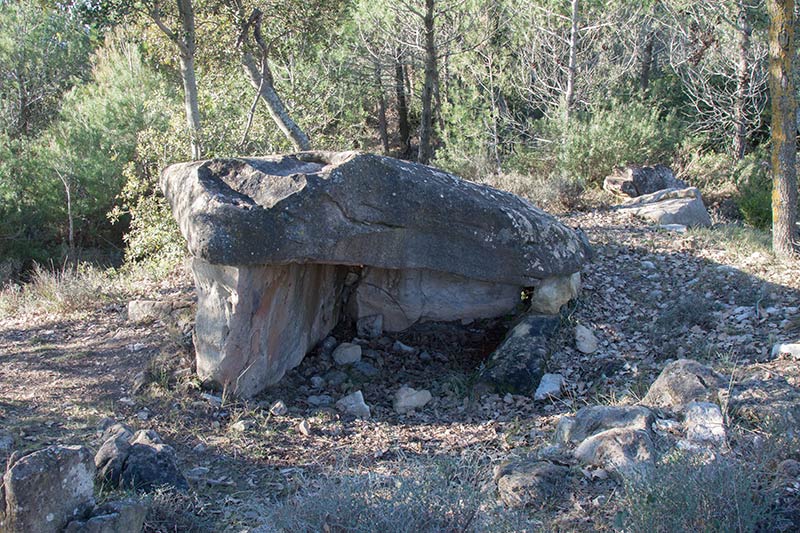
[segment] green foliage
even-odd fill
[[[749,155],[737,165],[735,174],[738,192],[736,203],[747,223],[757,228],[766,230],[772,228],[772,184],[767,161],[762,153],[754,153]]]
[[[130,220],[129,230],[124,239],[126,244],[125,259],[128,264],[142,266],[152,274],[158,275],[168,273],[185,255],[185,244],[165,199],[156,188],[153,180],[141,177],[132,164],[126,168],[125,175],[129,178],[120,195],[121,203],[110,215],[113,220],[118,221],[126,215]]]
[[[62,94],[74,85],[88,77],[91,35],[75,16],[65,8],[49,8],[34,0],[0,1],[0,97],[0,129],[12,139],[34,136],[44,129],[57,115]]]
[[[607,107],[599,108],[566,124],[560,121],[553,125],[562,141],[556,150],[559,167],[566,172],[583,178],[587,184],[600,184],[616,165],[670,163],[678,143],[681,124],[673,112],[665,114],[656,106],[634,100],[626,103],[616,101]]]

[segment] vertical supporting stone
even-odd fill
[[[514,311],[521,302],[522,287],[516,285],[487,282],[469,279],[456,275],[422,269],[387,269],[366,267],[350,302],[349,310],[355,319],[382,314],[384,330],[392,332],[404,330],[417,322],[432,321],[448,321],[497,317]]]
[[[342,266],[313,264],[293,264],[274,266],[243,266],[237,267],[217,265],[195,258],[192,264],[198,295],[198,306],[195,330],[195,345],[197,356],[197,371],[200,378],[214,382],[238,396],[250,397],[279,380],[286,372],[300,363],[307,351],[328,334],[338,322],[340,294],[347,268]]]

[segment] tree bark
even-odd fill
[[[424,17],[425,38],[424,83],[422,93],[422,109],[419,134],[419,142],[418,161],[426,165],[431,159],[433,155],[432,139],[433,135],[433,100],[435,89],[437,66],[435,39],[435,0],[425,0],[426,7]]]
[[[398,123],[398,127],[400,139],[400,157],[405,158],[409,157],[410,147],[409,143],[410,139],[410,130],[405,85],[405,78],[401,51],[398,47],[395,60],[395,88],[397,103]]]
[[[773,189],[772,196],[773,232],[773,251],[780,257],[786,258],[794,255],[797,242],[797,206],[798,198],[796,168],[796,140],[797,134],[795,89],[793,79],[793,60],[795,53],[794,30],[794,0],[768,0],[768,9],[770,17],[769,38],[770,58],[769,77],[772,111],[772,124],[771,128]]]
[[[381,141],[384,155],[389,153],[389,142],[387,126],[386,107],[386,102],[383,85],[381,68],[380,63],[376,62],[374,66],[374,72],[377,95],[378,117],[378,124],[379,134]]]
[[[743,160],[747,144],[747,124],[745,108],[746,104],[746,97],[749,87],[750,71],[749,52],[752,29],[749,19],[747,8],[743,0],[738,1],[738,17],[737,26],[738,42],[737,50],[738,54],[737,63],[737,85],[734,106],[734,140],[733,147],[734,157],[738,160]]]
[[[574,100],[577,55],[578,35],[578,15],[579,7],[578,0],[571,0],[571,15],[570,19],[571,23],[569,45],[568,69],[567,74],[567,84],[565,94],[565,108],[564,112],[566,120],[569,121]]]

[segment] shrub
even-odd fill
[[[74,268],[66,264],[59,268],[54,267],[47,269],[38,264],[33,267],[29,282],[21,286],[14,284],[4,287],[0,293],[0,317],[22,315],[32,313],[67,313],[88,310],[114,299],[114,288],[113,271],[104,271],[85,264],[78,265]]]
[[[543,175],[523,175],[515,173],[503,173],[483,181],[491,186],[508,191],[528,199],[535,205],[543,209],[550,211],[560,212],[573,210],[580,205],[580,200],[585,188],[584,182],[580,177],[563,174],[556,174],[551,176]]]
[[[746,222],[754,227],[762,229],[769,229],[772,224],[772,185],[768,165],[760,152],[749,155],[737,165],[735,175],[737,186],[737,195],[735,201]]]
[[[706,464],[693,457],[679,457],[674,460],[658,467],[652,477],[646,480],[632,481],[626,485],[621,507],[625,510],[618,517],[622,529],[627,532],[636,533],[670,532],[677,531],[733,532],[776,531],[778,518],[773,508],[774,497],[764,489],[767,483],[765,475],[752,465],[736,462],[732,459],[718,458]]]
[[[560,122],[553,124],[560,133],[561,144],[556,148],[559,168],[566,174],[582,178],[588,184],[599,184],[617,165],[670,163],[678,144],[680,121],[673,112],[663,115],[659,108],[636,100],[624,103],[617,101],[605,108],[599,108],[584,116],[577,116],[567,124]]]
[[[318,531],[347,531],[353,533],[379,531],[406,532],[493,531],[523,531],[531,529],[519,514],[494,508],[490,496],[481,494],[470,466],[466,470],[456,462],[441,460],[427,464],[401,463],[396,465],[402,473],[394,475],[370,473],[329,478],[297,493],[284,502],[276,505],[268,517],[268,523],[278,531],[295,532]]]

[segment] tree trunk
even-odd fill
[[[405,158],[409,157],[410,147],[409,143],[410,139],[410,128],[408,116],[408,109],[406,97],[404,71],[401,51],[398,47],[395,62],[395,87],[397,103],[398,123],[398,127],[400,139],[400,157]]]
[[[738,160],[742,160],[745,154],[747,141],[747,122],[745,114],[746,97],[749,86],[749,59],[750,39],[752,31],[746,5],[740,0],[738,4],[739,11],[737,27],[738,41],[737,84],[734,107],[734,140],[733,147],[734,157]]]
[[[567,83],[565,95],[565,109],[564,111],[566,120],[569,121],[570,116],[574,100],[575,83],[577,56],[578,34],[578,0],[571,0],[571,16],[570,18],[571,24],[569,46],[568,68],[567,77]]]
[[[200,130],[201,126],[198,101],[198,94],[194,66],[194,56],[196,49],[196,39],[194,9],[191,0],[178,0],[178,10],[182,28],[182,38],[184,45],[181,49],[180,66],[184,89],[185,111],[190,134],[190,140],[193,160],[200,159],[202,154]]]
[[[386,105],[386,101],[383,87],[382,74],[380,63],[376,62],[374,68],[375,81],[377,93],[378,117],[378,127],[384,155],[389,153],[389,141],[387,128]]]
[[[435,88],[437,69],[435,39],[434,30],[435,0],[425,0],[426,9],[424,18],[425,36],[424,83],[422,93],[422,108],[419,138],[418,162],[426,164],[431,160],[433,154],[432,140],[433,134],[433,100]]]
[[[303,130],[293,121],[281,99],[275,90],[273,78],[266,59],[262,58],[262,68],[259,69],[252,54],[245,52],[242,59],[244,70],[254,88],[259,91],[259,94],[266,104],[271,117],[282,132],[292,143],[295,149],[300,151],[311,150],[310,140]]]
[[[645,40],[642,49],[640,60],[640,70],[639,81],[640,91],[644,94],[648,90],[653,59],[653,52],[655,41],[655,32],[648,23],[645,28]]]
[[[190,139],[192,159],[197,160],[202,157],[202,151],[200,139],[200,131],[201,127],[198,100],[198,93],[194,68],[194,56],[181,54],[180,57],[180,66],[183,83],[184,93],[184,104],[187,123],[190,133]]]
[[[194,65],[194,56],[196,49],[196,38],[194,12],[192,0],[176,0],[181,27],[181,31],[178,35],[163,23],[157,1],[154,8],[149,14],[158,27],[179,49],[179,57],[184,93],[184,103],[187,125],[189,130],[192,159],[199,159],[202,155],[201,130],[201,123],[199,111],[197,86]]]
[[[768,7],[770,18],[769,37],[770,59],[769,77],[772,111],[772,123],[771,127],[773,184],[772,203],[773,225],[773,249],[777,256],[786,258],[794,254],[797,241],[797,206],[798,198],[796,168],[796,111],[795,90],[793,80],[793,59],[795,54],[794,31],[794,0],[768,0]]]

